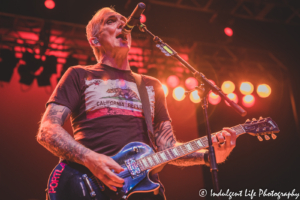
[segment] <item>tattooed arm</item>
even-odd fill
[[[170,121],[165,121],[155,125],[154,129],[155,135],[156,145],[158,146],[158,150],[160,151],[176,146],[183,144],[178,142],[177,143],[175,136],[174,136],[172,127]],[[190,154],[170,162],[170,164],[181,166],[188,166],[200,164],[205,164],[204,161],[204,154],[206,150],[200,150],[198,151]]]
[[[113,170],[119,173],[124,169],[116,163],[113,159],[102,154],[99,154],[87,148],[76,141],[74,139],[62,126],[67,118],[69,117],[71,112],[70,109],[64,106],[53,103],[48,105],[41,122],[40,128],[37,135],[37,141],[47,149],[55,155],[64,159],[78,163],[84,165],[96,176],[105,184],[112,190],[116,190],[116,187],[122,187],[124,180],[115,175],[111,170]]]
[[[236,135],[234,130],[228,128],[224,128],[224,131],[216,136],[218,137],[216,139],[215,135],[212,139],[216,154],[217,164],[225,161],[227,157],[235,146]],[[155,135],[156,145],[158,146],[158,150],[160,151],[176,146],[183,144],[178,142],[177,142],[173,132],[172,126],[170,121],[165,121],[155,125],[154,129]],[[170,162],[170,164],[181,166],[187,166],[205,164],[204,159],[204,154],[209,150],[205,149],[202,149],[198,151],[182,157]],[[219,143],[224,143],[224,145],[220,146]],[[224,142],[229,141],[231,142]]]

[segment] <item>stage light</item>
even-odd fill
[[[46,56],[46,59],[43,64],[43,70],[39,76],[37,76],[38,85],[41,86],[47,86],[51,85],[50,78],[52,75],[57,73],[56,69],[57,63],[57,58],[55,56],[51,55],[52,56]]]
[[[222,91],[226,94],[230,94],[231,93],[235,90],[235,86],[233,82],[229,81],[225,81],[225,83],[224,81],[221,87]]]
[[[233,34],[233,30],[231,28],[227,27],[225,29],[224,27],[224,32],[227,36],[231,37]]]
[[[194,78],[194,77],[191,77],[187,78],[185,82],[186,88],[190,90],[194,90],[197,85],[198,87],[198,83],[197,79]]]
[[[252,84],[253,83],[247,82],[243,82],[240,86],[240,92],[245,95],[248,95],[252,93],[254,89],[254,88]]]
[[[168,93],[168,89],[166,85],[162,84],[162,87],[164,91],[165,97],[167,97]]]
[[[252,107],[254,104],[255,103],[255,99],[253,95],[247,95],[243,97],[243,102],[242,102],[245,107]]]
[[[10,82],[11,79],[15,68],[16,66],[19,61],[20,60],[16,58],[14,52],[8,49],[0,49],[0,81],[9,82]]]
[[[269,85],[265,84],[260,84],[262,85],[259,85],[257,89],[257,93],[260,97],[264,98],[268,97],[271,93],[271,89]]]
[[[42,63],[41,64],[41,60],[35,58],[34,54],[33,54],[29,52],[25,52],[22,59],[24,60],[26,64],[22,65],[20,65],[18,69],[18,73],[20,74],[20,78],[19,82],[26,85],[31,85],[34,79],[36,78],[35,73],[40,67]]]
[[[182,101],[185,97],[185,91],[183,87],[178,87],[174,89],[173,92],[173,98],[178,101]]]
[[[146,16],[143,14],[141,14],[140,21],[141,23],[145,23],[146,21]]]
[[[49,9],[53,9],[55,6],[55,2],[52,0],[46,0],[44,3],[45,7]]]
[[[173,75],[172,75],[168,77],[167,80],[167,84],[172,88],[174,88],[178,86],[179,84],[179,78],[177,76]]]
[[[190,100],[194,103],[199,103],[201,100],[198,94],[198,92],[199,91],[195,90],[194,91],[190,93]]]
[[[229,93],[231,94],[227,94],[227,97],[231,100],[236,103],[238,103],[238,99],[236,94],[234,93]],[[226,100],[225,102],[229,107],[230,105]]]
[[[219,103],[220,103],[221,99],[221,97],[220,96],[215,94],[216,93],[210,92],[208,98],[209,103],[213,104],[211,105],[215,105]]]

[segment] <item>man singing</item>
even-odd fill
[[[131,34],[125,35],[121,33],[127,19],[110,8],[101,8],[90,21],[86,28],[87,37],[98,63],[90,66],[75,66],[68,69],[61,79],[47,103],[45,112],[42,118],[40,127],[37,137],[38,142],[55,155],[66,161],[78,163],[86,167],[109,188],[114,191],[123,185],[124,180],[114,174],[122,172],[123,168],[110,157],[117,153],[122,147],[131,142],[141,142],[151,145],[147,133],[147,127],[142,109],[142,105],[136,84],[128,62],[128,53],[131,46]],[[155,142],[159,151],[181,144],[175,140],[161,83],[153,77],[143,76],[149,98],[154,129]],[[235,146],[236,134],[232,129],[226,128],[212,140],[215,148],[217,163],[223,162]],[[204,155],[208,150],[201,150],[170,162],[170,164],[181,166],[188,166],[205,164]],[[129,199],[164,199],[164,192],[162,184],[157,195],[153,193],[135,194],[131,195]],[[62,127],[64,123],[71,116],[74,138]],[[153,181],[159,182],[157,174],[151,177]]]

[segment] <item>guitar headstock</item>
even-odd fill
[[[280,131],[276,123],[270,117],[264,118],[260,117],[258,120],[254,118],[251,120],[247,119],[245,123],[243,124],[242,125],[245,131],[251,135],[253,136],[257,136],[259,140],[259,141],[263,141],[262,137],[260,136],[264,136],[266,140],[268,140],[270,139],[269,135],[271,135],[272,139],[276,139],[277,136],[273,133],[277,133]]]

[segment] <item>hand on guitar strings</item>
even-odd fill
[[[225,161],[228,156],[234,148],[236,145],[236,132],[233,130],[229,128],[223,128],[223,130],[222,131],[217,133],[216,135],[212,137],[212,142],[215,150],[216,158],[217,163],[221,163]]]
[[[125,170],[116,162],[111,158],[102,154],[99,154],[95,152],[92,152],[92,155],[88,156],[88,158],[85,164],[85,165],[92,173],[93,174],[108,187],[113,191],[117,191],[117,187],[122,187],[124,183],[124,179],[118,177],[115,173],[120,173],[121,172]]]

